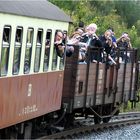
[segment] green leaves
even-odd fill
[[[87,0],[48,0],[53,3],[62,9],[68,14],[70,15],[73,21],[73,23],[70,27],[69,33],[71,34],[78,25],[79,21],[83,21],[85,24],[85,26],[91,23],[96,23],[98,26],[97,34],[99,35],[105,32],[105,31],[108,27],[112,27],[114,28],[116,37],[118,38],[122,33],[123,32],[127,31],[130,35],[133,47],[140,47],[140,37],[140,1],[134,0],[136,1],[130,0],[126,1],[122,0],[114,0],[110,1],[106,0],[102,1],[103,0],[91,0],[93,1]]]

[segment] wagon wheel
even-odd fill
[[[101,122],[101,118],[97,117],[99,116],[94,116],[94,123],[96,124],[100,124]]]
[[[8,140],[13,139],[18,139],[18,133],[16,129],[14,128],[16,127],[10,127],[12,128],[8,128],[3,130],[1,130],[0,134],[1,132],[0,137],[0,139],[10,139]]]
[[[103,118],[103,123],[108,123],[110,121],[111,117],[105,117],[107,118]]]
[[[119,115],[120,111],[119,108],[114,115]]]
[[[69,127],[73,126],[74,120],[74,115],[72,114],[66,114],[64,119],[61,121],[61,125],[65,128],[69,128]]]
[[[60,131],[58,130],[60,129],[58,129],[54,127],[49,127],[45,129],[47,134],[50,135],[54,134]]]

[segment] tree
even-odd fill
[[[104,33],[107,28],[111,26],[115,29],[116,37],[119,37],[125,31],[129,33],[133,47],[139,47],[140,45],[140,41],[139,43],[140,37],[140,1],[134,0],[136,1],[131,1],[117,0],[119,1],[114,0],[110,1],[106,0],[102,1],[98,1],[80,0],[76,0],[78,1],[72,0],[59,1],[57,0],[48,0],[53,3],[65,11],[70,16],[73,21],[73,23],[70,27],[69,33],[71,34],[78,25],[79,21],[82,21],[87,25],[91,23],[96,23],[98,26],[97,34],[101,34]]]
[[[117,10],[117,14],[118,14],[123,17],[124,20],[127,24],[130,29],[137,21],[138,19],[139,21],[140,15],[140,2],[138,1],[116,1],[115,3],[115,7]]]

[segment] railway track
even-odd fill
[[[37,140],[46,139],[64,139],[68,138],[70,139],[78,136],[79,135],[89,133],[95,132],[109,128],[113,128],[112,129],[117,127],[117,128],[126,126],[127,125],[139,124],[140,122],[140,112],[131,112],[129,113],[121,113],[120,115],[116,116],[115,116],[111,119],[109,123],[105,123],[97,124],[95,125],[91,119],[87,119],[86,121],[84,120],[83,122],[83,118],[77,120],[77,124],[79,121],[79,126],[73,127],[72,129],[61,131],[57,133],[50,135],[37,138]]]

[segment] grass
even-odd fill
[[[138,102],[134,102],[132,105],[132,102],[128,101],[128,102],[124,104],[124,102],[122,105],[120,109],[120,112],[136,112],[140,111],[140,101]],[[139,92],[138,95],[140,98],[140,91],[137,92]]]

